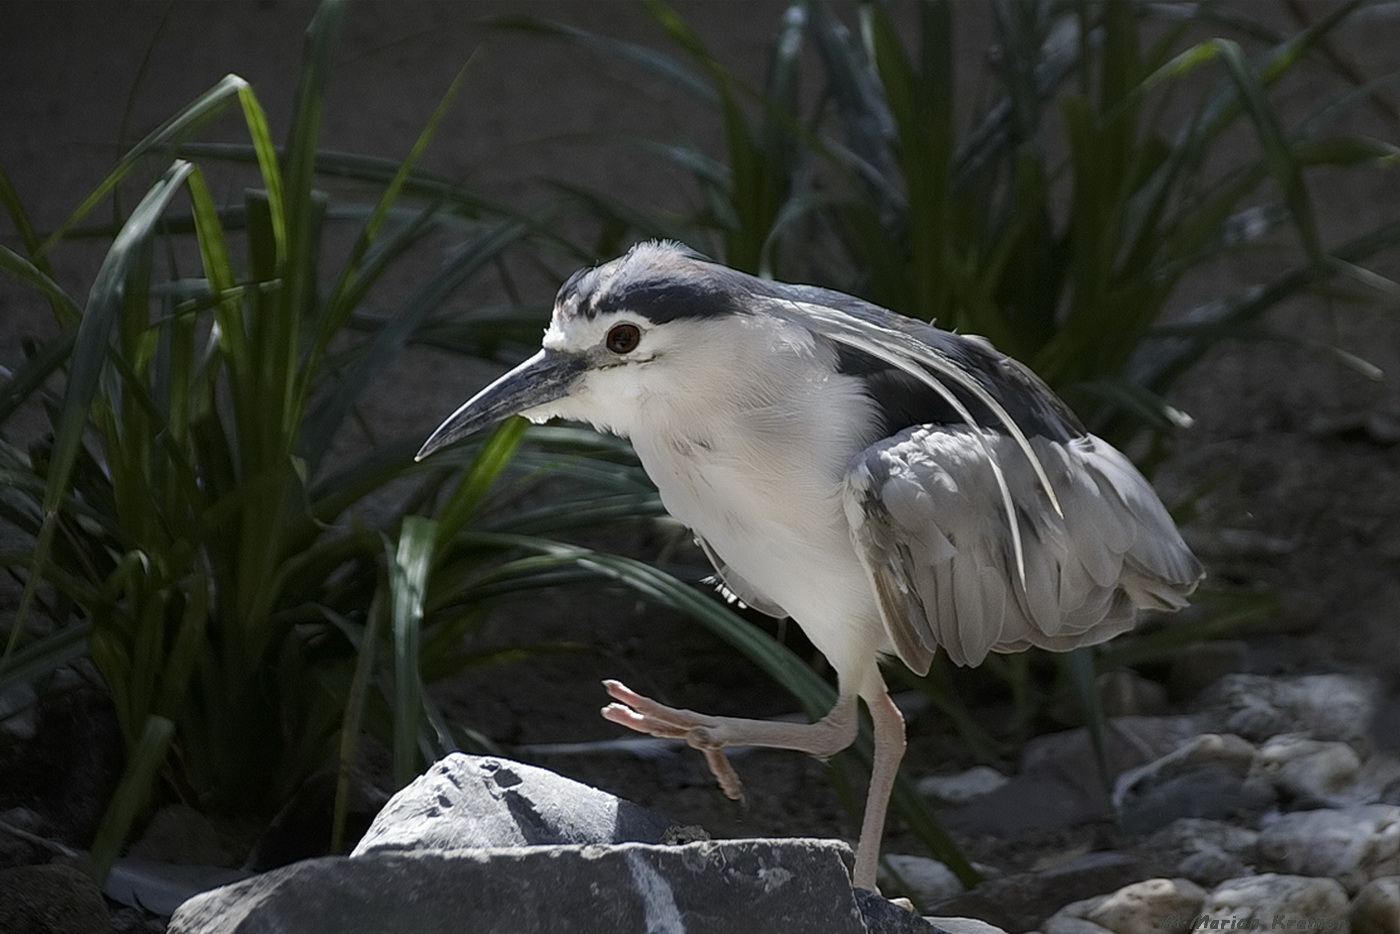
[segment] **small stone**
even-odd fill
[[[1373,878],[1400,874],[1400,807],[1389,805],[1367,805],[1336,810],[1316,810],[1282,815],[1260,833],[1258,848],[1261,864],[1268,868],[1301,875],[1329,877],[1338,881],[1353,894]]]
[[[1117,934],[1155,934],[1163,928],[1169,926],[1167,918],[1197,915],[1206,895],[1205,890],[1188,879],[1174,879],[1156,878],[1126,886],[1103,899],[1084,914],[1085,918]]]
[[[1351,918],[1352,934],[1394,934],[1400,930],[1400,876],[1388,876],[1375,879],[1363,886],[1353,902]]]
[[[937,905],[936,909],[940,915],[973,915],[984,918],[1009,930],[1022,931],[1030,929],[1052,914],[1069,900],[1086,899],[1112,892],[1146,875],[1139,861],[1126,854],[1105,851],[1089,853],[1041,871],[1018,873],[985,880],[977,886]]]
[[[1220,679],[1205,692],[1201,700],[1208,709],[1221,711],[1221,729],[1259,743],[1282,733],[1305,732],[1313,739],[1347,741],[1361,739],[1366,733],[1377,696],[1376,684],[1364,679],[1340,674],[1312,675],[1283,678],[1246,674],[1232,674]]]
[[[1275,925],[1276,918],[1285,923],[1299,921],[1298,930],[1304,930],[1303,924],[1313,922],[1312,930],[1346,931],[1348,911],[1347,895],[1340,884],[1332,879],[1270,873],[1225,881],[1209,893],[1202,904],[1201,914],[1205,919],[1221,922],[1220,927],[1230,929],[1290,929]],[[1252,920],[1262,927],[1250,926]]]
[[[988,766],[976,766],[956,774],[944,776],[927,776],[918,780],[916,787],[920,794],[941,803],[958,805],[993,791],[1008,783],[1008,777]]]
[[[1274,802],[1271,786],[1249,785],[1246,780],[1257,751],[1250,743],[1232,734],[1202,734],[1192,738],[1165,756],[1121,775],[1115,783],[1113,799],[1121,826],[1134,833],[1149,833],[1184,817],[1223,818],[1241,811],[1262,811]]]
[[[880,884],[882,889],[898,890],[920,905],[931,905],[962,892],[965,888],[956,875],[942,862],[928,857],[900,854],[885,854],[882,862],[888,865],[892,873],[886,873],[882,865]]]
[[[1149,851],[1163,853],[1168,860],[1175,860],[1178,875],[1211,888],[1226,880],[1251,873],[1256,856],[1257,832],[1227,823],[1197,818],[1182,818],[1154,834],[1147,844]]]
[[[1251,770],[1250,780],[1267,782],[1275,787],[1287,799],[1314,806],[1336,802],[1355,783],[1362,767],[1362,761],[1353,748],[1344,742],[1315,740],[1296,734],[1284,734],[1268,740],[1259,750]]]
[[[1098,770],[1092,742],[1084,727],[1034,738],[1026,744],[1018,774],[1001,787],[943,815],[946,827],[963,833],[1007,836],[1107,819],[1113,816]],[[1105,735],[1109,775],[1116,775],[1166,753],[1200,731],[1196,717],[1123,717],[1112,721]]]

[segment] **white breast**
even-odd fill
[[[876,653],[891,651],[866,574],[854,550],[842,504],[842,485],[852,457],[868,443],[861,437],[841,437],[838,426],[869,424],[867,401],[853,380],[813,367],[805,391],[782,394],[783,405],[710,406],[699,410],[688,405],[653,412],[631,425],[631,439],[668,512],[700,534],[723,560],[769,599],[783,607],[843,677],[859,683],[873,666]],[[742,398],[756,399],[752,390]]]

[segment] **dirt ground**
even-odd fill
[[[1248,634],[1237,658],[1240,669],[1265,673],[1358,670],[1400,680],[1400,325],[1393,296],[1387,306],[1363,310],[1311,300],[1281,310],[1269,323],[1281,332],[1342,347],[1383,368],[1385,380],[1365,380],[1321,351],[1278,342],[1225,345],[1181,387],[1174,402],[1196,419],[1155,479],[1169,504],[1195,497],[1195,514],[1185,530],[1216,581],[1273,591],[1281,611]],[[683,182],[593,137],[613,131],[715,140],[718,125],[658,81],[564,44],[491,32],[478,20],[499,12],[534,12],[617,37],[664,41],[639,7],[621,2],[367,2],[352,5],[337,60],[324,136],[327,147],[394,157],[404,153],[456,70],[471,59],[467,90],[431,151],[428,164],[500,200],[524,203],[540,194],[540,178],[560,178],[674,207],[689,195]],[[276,129],[287,124],[299,61],[300,35],[315,6],[301,2],[185,2],[170,6],[149,2],[10,2],[0,10],[0,160],[41,228],[52,226],[99,179],[118,150],[114,141],[143,133],[229,71],[251,80]],[[764,716],[792,712],[792,703],[763,676],[698,627],[622,598],[584,602],[559,598],[503,611],[484,634],[486,640],[558,639],[587,644],[591,650],[482,670],[440,689],[451,713],[507,747],[606,739],[620,731],[597,717],[603,677],[617,677],[673,703],[713,712]],[[736,760],[750,793],[745,807],[723,800],[695,755],[647,759],[534,753],[534,760],[722,835],[854,834],[854,826],[818,763],[791,754],[753,753]],[[426,435],[485,375],[409,358],[379,389],[368,418],[388,433]],[[707,41],[756,80],[781,3],[689,2],[674,4]],[[1329,244],[1400,213],[1400,175],[1365,187],[1321,184],[1314,195]],[[1400,17],[1393,7],[1340,35],[1339,46],[1368,75],[1396,67]],[[1264,254],[1223,261],[1187,283],[1175,304],[1179,311],[1269,275],[1278,258]],[[937,717],[922,714],[911,721],[910,773],[944,771],[973,762]],[[41,303],[0,279],[0,364],[18,359],[17,337],[44,331]],[[988,46],[982,5],[956,4],[970,47]],[[57,256],[67,282],[88,282],[92,256]],[[1286,90],[1300,109],[1327,89],[1302,82]],[[1397,125],[1377,117],[1369,132],[1397,142]],[[627,545],[645,557],[657,542],[641,534]],[[453,298],[462,309],[496,296],[472,293]],[[909,845],[896,826],[891,849]],[[788,627],[788,643],[801,649],[801,636]],[[1381,272],[1400,275],[1393,256]],[[555,285],[538,282],[541,301]]]

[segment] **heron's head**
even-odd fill
[[[717,398],[741,375],[746,338],[756,325],[744,304],[747,276],[706,261],[675,245],[643,242],[619,259],[574,273],[561,287],[539,352],[479,392],[456,411],[432,434],[418,454],[419,459],[469,434],[518,413],[538,423],[556,417],[589,423],[628,436],[649,405],[657,399]]]

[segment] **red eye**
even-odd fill
[[[640,330],[635,324],[623,323],[614,326],[608,331],[605,343],[607,348],[614,353],[621,355],[629,353],[637,347],[640,341],[641,334]]]

